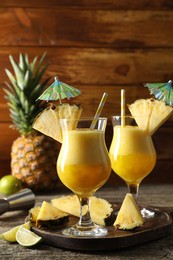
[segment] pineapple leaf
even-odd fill
[[[40,59],[38,68],[39,70],[42,65],[44,61],[47,54],[45,51]]]
[[[8,105],[13,111],[17,111],[17,107],[15,103],[13,103],[7,102]]]
[[[20,67],[22,71],[26,71],[27,67],[27,65],[25,59],[25,55],[24,55],[21,53],[20,52],[19,59],[19,67]]]
[[[35,109],[37,112],[35,114],[36,116],[38,112],[35,107],[35,105],[32,105],[30,108],[30,113],[34,114],[33,113]],[[35,116],[34,115],[34,117],[35,117]]]
[[[50,78],[48,78],[41,84],[39,84],[36,86],[35,87],[33,90],[33,91],[30,92],[30,97],[32,100],[36,100],[40,95],[42,93]]]
[[[30,65],[32,73],[34,72],[35,66],[37,62],[38,58],[37,56],[36,56],[33,61]]]
[[[50,79],[50,77],[48,78],[44,81],[43,82],[40,86],[40,92],[42,92]]]
[[[18,102],[14,97],[10,98],[8,97],[10,96],[5,96],[5,99],[9,102],[7,103],[12,103],[10,104],[18,106]]]
[[[19,109],[19,115],[21,118],[23,123],[24,122],[25,122],[26,119],[24,113],[22,109]]]
[[[34,81],[33,82],[34,85],[38,85],[38,84],[40,81],[43,75],[47,69],[48,65],[47,63],[42,69],[41,68],[39,72],[36,72]]]
[[[29,59],[27,54],[23,55],[25,56],[25,61],[27,68],[29,65]]]
[[[36,86],[35,87],[32,91],[31,93],[30,91],[30,97],[31,99],[36,100],[40,93],[40,86],[42,85],[39,84]]]
[[[14,118],[17,122],[19,120],[18,116],[18,112],[14,111],[13,109],[9,109],[10,113],[11,113],[11,117],[15,117]]]
[[[6,98],[11,100],[12,98],[12,100],[15,99],[16,100],[13,94],[7,89],[3,89],[4,91],[7,95],[6,97],[5,95]]]
[[[29,110],[29,103],[27,99],[26,99],[24,103],[25,113],[28,114]]]
[[[47,54],[45,53],[47,52],[45,52],[40,59],[40,62],[39,60],[38,65],[35,72],[35,84],[37,85],[39,81],[39,78],[41,81],[41,78],[45,71],[48,66],[48,64],[45,65],[46,68],[44,69],[45,68],[41,69],[41,68],[43,65],[43,63]],[[43,69],[44,71],[42,74]]]
[[[13,76],[10,71],[6,70],[7,76],[8,76],[13,86],[13,88],[18,96],[20,96],[20,90],[17,84],[16,80],[14,81],[11,80],[12,79],[11,76],[13,77]],[[8,88],[12,89],[12,86],[8,83],[5,82],[5,83],[8,87]]]
[[[20,95],[20,101],[22,106],[24,107],[24,103],[26,99],[25,96],[24,92],[21,92]]]
[[[16,80],[12,74],[8,69],[5,69],[5,71],[8,77],[13,85],[16,84]]]
[[[15,73],[11,73],[8,69],[5,70],[9,80],[10,80],[10,84],[6,82],[4,90],[8,105],[11,119],[12,119],[13,127],[15,126],[22,135],[25,135],[33,131],[32,126],[35,117],[43,108],[41,101],[36,102],[36,99],[40,96],[46,85],[49,79],[47,79],[41,82],[42,77],[46,70],[49,64],[44,65],[44,61],[46,56],[45,52],[40,59],[36,56],[30,64],[29,62],[28,55],[19,53],[19,60],[18,64],[10,54],[9,58],[10,62]]]
[[[30,77],[30,72],[31,71],[27,70],[24,76],[23,82],[23,86],[25,90],[26,89],[29,83]]]
[[[22,91],[23,89],[23,72],[19,65],[17,64],[11,55],[10,54],[9,58],[12,66],[15,73],[16,78],[18,83],[18,85]]]
[[[16,95],[16,93],[14,89],[14,87],[13,87],[7,82],[5,82],[5,84],[9,89],[11,94],[12,93],[14,95]],[[4,86],[3,90],[5,91],[6,89]]]

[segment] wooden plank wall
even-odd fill
[[[173,20],[173,0],[133,1],[129,4],[129,0],[78,0],[74,1],[70,0],[24,0],[1,1],[0,8],[0,83],[1,87],[7,79],[4,69],[7,68],[11,69],[7,55],[11,54],[17,59],[20,52],[27,53],[31,59],[37,55],[41,56],[43,52],[47,51],[47,59],[50,64],[45,76],[53,77],[57,74],[61,80],[78,88],[82,91],[82,95],[75,101],[83,104],[84,110],[83,115],[94,115],[98,104],[103,92],[108,92],[109,96],[102,114],[109,118],[109,125],[106,134],[106,139],[109,147],[112,135],[110,116],[116,113],[120,113],[120,91],[123,87],[126,91],[126,102],[130,103],[139,98],[146,98],[150,96],[148,90],[143,87],[143,82],[163,82],[173,79],[173,36],[172,32]],[[153,172],[146,178],[145,182],[173,182],[173,121],[171,117],[157,132],[153,137],[158,156],[158,162]],[[9,128],[10,122],[7,106],[2,88],[0,88],[0,169],[1,175],[10,173],[10,151],[13,140],[17,137],[18,133]],[[111,181],[120,181],[116,176],[111,175]]]

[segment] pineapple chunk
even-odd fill
[[[90,208],[90,212],[92,221],[97,224],[99,225],[103,225],[103,226],[111,224],[114,222],[113,208],[112,206],[107,200],[95,197],[94,195],[92,198],[91,196]]]
[[[53,206],[49,203],[45,201],[43,201],[42,205],[37,218],[36,222],[36,226],[41,227],[39,226],[44,226],[59,225],[63,224],[67,221],[68,217],[69,214],[62,211]]]
[[[128,107],[133,117],[135,117],[136,122],[139,127],[140,128],[145,131],[150,135],[154,134],[157,129],[170,117],[173,112],[173,108],[172,107],[167,105],[164,101],[160,101],[155,99],[138,99],[140,100],[136,100],[133,104],[128,105]]]
[[[62,143],[62,132],[59,120],[64,118],[69,119],[74,119],[78,120],[80,118],[82,111],[82,107],[75,105],[71,105],[67,103],[63,103],[65,104],[54,106],[56,105],[53,105],[45,109],[40,113],[38,114],[33,123],[32,127],[36,130],[50,137],[51,137],[61,143]],[[74,125],[70,127],[74,128]]]
[[[132,195],[133,194],[127,193],[122,204],[116,219],[113,225],[118,229],[123,229],[130,230],[135,228],[136,227],[143,225],[144,221],[139,208],[136,203]]]
[[[97,198],[93,196],[90,201],[90,210],[91,218],[93,222],[99,225],[105,225],[110,223],[114,221],[113,216],[113,209],[111,204],[107,201],[105,199]],[[76,195],[68,195],[70,196],[65,196],[53,199],[52,200],[51,202],[53,206],[57,207],[57,208],[70,214],[71,215],[79,217],[80,215],[80,205],[79,200]],[[88,210],[88,206],[83,206],[82,213],[84,215],[86,214]]]
[[[71,215],[78,217],[80,216],[80,205],[78,197],[75,195],[67,195],[69,196],[64,196],[57,198],[51,200],[51,204],[55,207],[62,211],[69,213]],[[82,214],[85,215],[87,213],[88,209],[87,205],[86,207],[85,205],[82,210]]]
[[[40,208],[42,207],[33,207],[35,208],[31,208],[29,211],[29,218],[31,222],[36,222],[37,220],[38,215],[40,211]]]

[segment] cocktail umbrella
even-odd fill
[[[144,85],[149,88],[150,94],[154,94],[154,95],[158,100],[162,100],[163,101],[168,105],[173,106],[173,94],[172,81],[170,80],[166,83],[145,83]]]
[[[58,77],[55,77],[55,81],[42,93],[38,99],[47,101],[59,100],[60,104],[63,102],[61,100],[66,98],[69,99],[73,97],[75,97],[82,93],[77,89],[67,84],[60,81],[59,81]]]

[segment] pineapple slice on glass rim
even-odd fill
[[[38,114],[33,123],[32,127],[36,130],[52,138],[61,143],[62,143],[62,130],[61,128],[59,119],[64,119],[62,118],[70,119],[74,119],[78,120],[80,117],[83,109],[80,105],[65,103],[57,105],[52,104],[48,107]]]
[[[140,128],[148,133],[148,134],[153,135],[156,131],[173,113],[173,107],[172,107],[168,105],[163,101],[154,99],[155,98],[151,98],[149,99],[140,99],[129,105],[128,106],[129,109],[136,122],[139,127]]]
[[[72,105],[68,103],[62,103],[62,99],[69,99],[76,96],[80,95],[81,91],[63,82],[59,81],[58,77],[56,76],[53,83],[38,97],[38,100],[43,100],[48,102],[50,101],[54,101],[59,100],[59,105],[54,105],[50,104],[48,108],[44,110],[40,113],[38,115],[35,119],[32,126],[34,129],[50,137],[51,137],[61,143],[62,143],[62,132],[60,123],[59,119],[69,119],[73,120],[73,119],[77,120],[81,117],[82,107],[74,104]],[[74,126],[73,123],[70,123],[70,128],[74,130]]]

